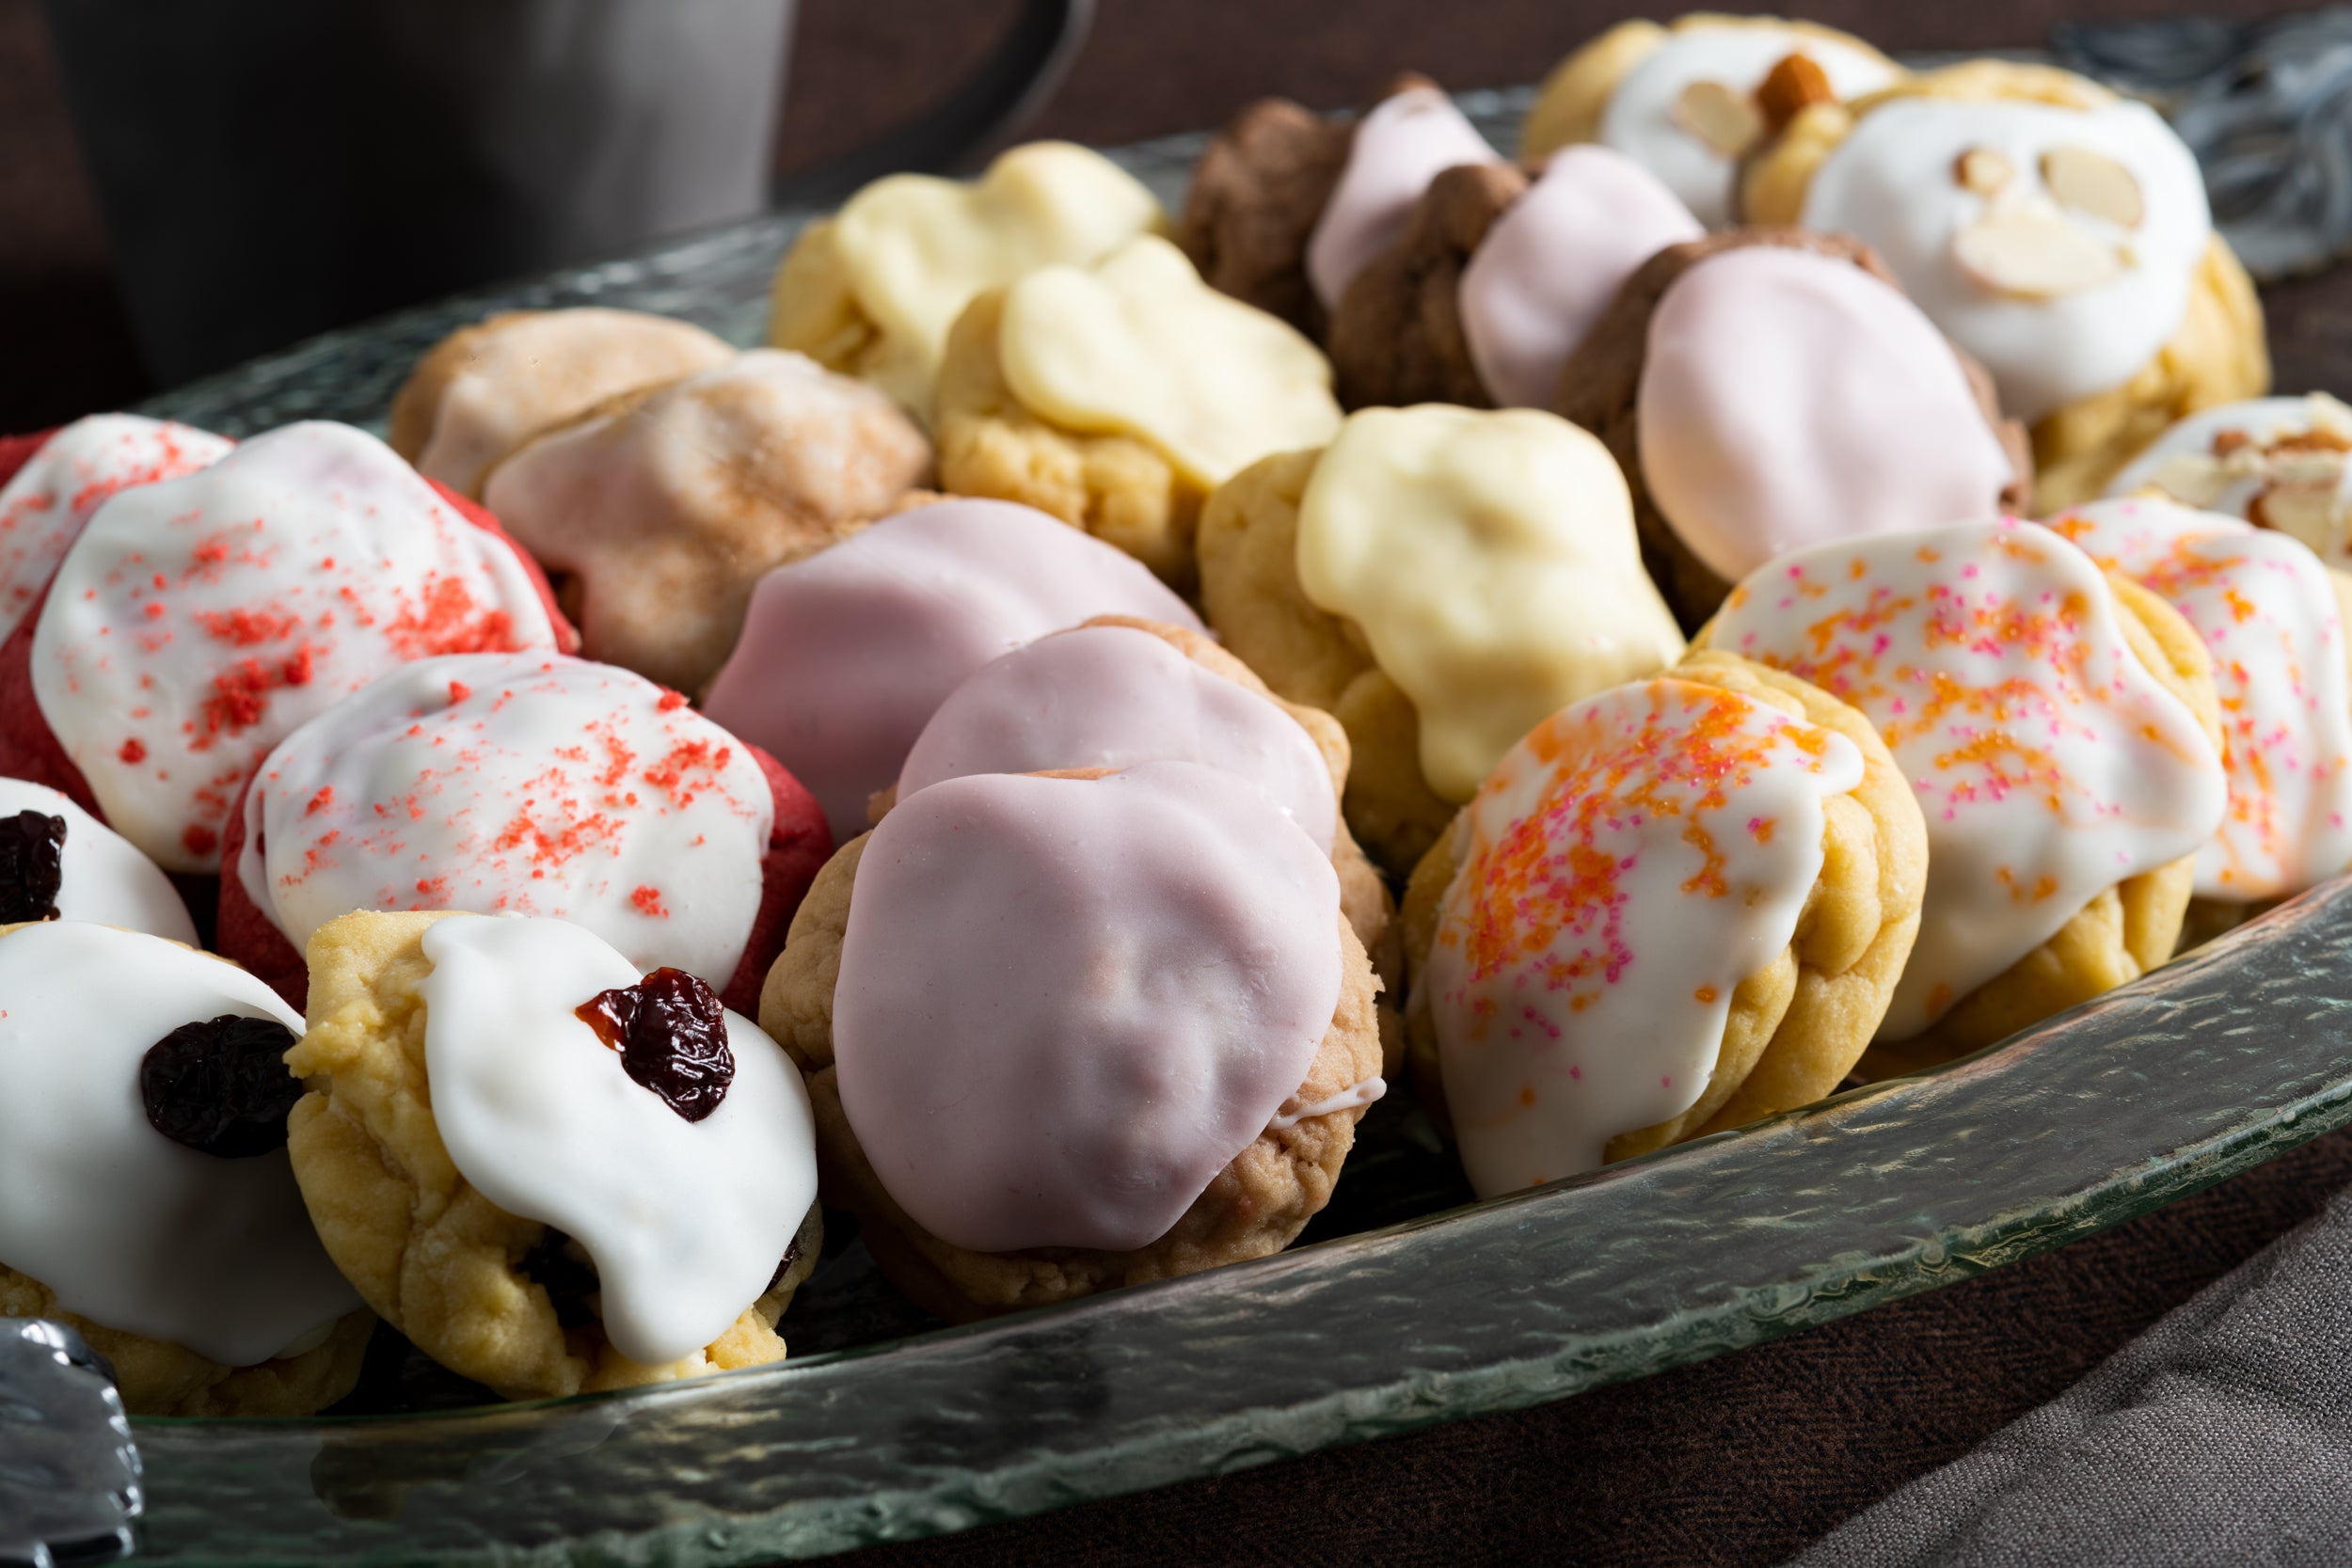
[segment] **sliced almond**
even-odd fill
[[[2272,485],[2254,498],[2247,509],[2249,519],[2258,525],[2291,535],[2330,562],[2341,560],[2345,551],[2346,536],[2342,499],[2334,485],[2312,484],[2309,485]]]
[[[2015,171],[2010,160],[1999,151],[1987,148],[1972,148],[1963,151],[1955,161],[1953,172],[1955,182],[1963,188],[1982,196],[1991,197],[2009,185],[2014,177]]]
[[[2121,269],[2112,247],[2042,206],[2011,203],[1997,204],[1955,238],[1955,254],[1962,267],[1982,284],[2000,293],[2028,298],[2055,297],[2094,287],[2114,277]]]
[[[2183,452],[2165,459],[2149,478],[2150,486],[2185,506],[2209,509],[2225,494],[2234,477],[2223,462],[2201,453]]]
[[[1677,99],[1671,115],[1677,124],[1725,157],[1739,157],[1764,135],[1764,116],[1750,97],[1719,81],[1700,80],[1690,83]]]
[[[1755,100],[1768,132],[1777,135],[1804,108],[1815,103],[1834,103],[1837,98],[1825,71],[1817,61],[1802,52],[1792,52],[1778,60],[1756,89]]]
[[[2066,145],[2045,150],[2041,159],[2042,179],[2052,196],[2060,205],[2128,229],[2139,227],[2145,215],[2145,202],[2137,181],[2128,168],[2110,156],[2085,147]]]
[[[2300,432],[2282,435],[2271,443],[2269,450],[2274,452],[2320,451],[2337,452],[2352,451],[2352,438],[2338,431],[2313,428]]]

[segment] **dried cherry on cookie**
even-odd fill
[[[57,919],[56,899],[62,884],[62,851],[68,830],[66,818],[27,810],[0,818],[0,925]]]
[[[654,970],[635,986],[606,990],[575,1010],[606,1044],[621,1053],[625,1069],[634,1081],[660,1096],[683,1120],[699,1121],[717,1109],[733,1079],[735,1065],[727,1041],[724,1009],[717,994],[704,981],[681,970],[666,967]]]
[[[225,1015],[175,1029],[147,1052],[141,1062],[140,1087],[147,1117],[155,1130],[176,1142],[220,1158],[244,1158],[267,1153],[287,1144],[287,1115],[305,1091],[303,1084],[287,1070],[282,1058],[297,1040],[294,1032],[273,1019]]]

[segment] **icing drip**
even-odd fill
[[[1861,784],[1864,763],[1852,742],[1747,697],[1686,681],[1662,678],[1606,692],[1553,715],[1509,752],[1470,805],[1470,852],[1446,895],[1427,973],[1446,1093],[1472,1185],[1484,1197],[1599,1166],[1610,1139],[1679,1115],[1699,1101],[1713,1072],[1735,989],[1785,952],[1823,863],[1824,800]]]
[[[1715,229],[1733,223],[1736,160],[1745,148],[1724,149],[1695,134],[1679,104],[1696,84],[1714,84],[1740,102],[1747,102],[1775,64],[1790,53],[1802,53],[1822,68],[1837,99],[1848,100],[1890,86],[1899,73],[1886,60],[1862,48],[1798,29],[1763,26],[1678,26],[1662,44],[1629,71],[1611,98],[1600,123],[1599,141],[1635,159],[1659,177],[1704,225]]]
[[[55,901],[59,918],[144,931],[192,946],[198,944],[198,934],[181,897],[167,876],[134,847],[60,792],[29,782],[0,777],[0,816],[30,811],[64,820],[67,831],[62,854],[62,879]]]
[[[1436,176],[1451,166],[1502,161],[1444,92],[1431,86],[1392,94],[1366,113],[1357,125],[1346,162],[1309,236],[1304,270],[1325,310],[1335,309],[1353,279],[1401,235],[1417,202]]]
[[[1284,1101],[1282,1107],[1267,1125],[1267,1132],[1282,1131],[1312,1118],[1336,1112],[1366,1107],[1385,1098],[1387,1085],[1384,1079],[1375,1075],[1335,1095],[1301,1105],[1295,1095]]]
[[[842,1108],[879,1180],[916,1224],[952,1244],[988,1253],[1047,1245],[1132,1250],[1163,1236],[1235,1155],[1254,1141],[1305,1079],[1335,1014],[1342,980],[1337,878],[1327,856],[1256,786],[1213,768],[1168,761],[1089,781],[991,774],[946,781],[906,800],[877,827],[858,866],[834,1001],[834,1036]]]
[[[119,491],[197,471],[228,453],[233,442],[185,425],[123,413],[86,417],[56,432],[0,491],[0,642],[32,609],[71,544],[99,507]]]
[[[1663,247],[1701,237],[1703,227],[1658,179],[1630,159],[1605,147],[1581,144],[1556,152],[1534,184],[1487,230],[1461,274],[1458,304],[1466,343],[1483,384],[1499,406],[1549,407],[1557,397],[1560,370],[1636,268]]]
[[[1734,581],[1787,551],[1843,537],[1938,525],[1994,511],[2013,470],[1948,345],[1929,320],[1899,292],[1847,261],[1781,246],[1753,245],[1722,252],[1693,266],[1668,288],[1652,315],[1636,408],[1640,460],[1652,498],[1683,542],[1719,577]]]
[[[2028,420],[2130,378],[2153,356],[2183,321],[2194,274],[2211,237],[2203,182],[2193,156],[2152,108],[2127,102],[2085,110],[2018,102],[1967,103],[1922,98],[1891,102],[1864,116],[1815,175],[1804,202],[1804,227],[1854,234],[1876,249],[1914,300],[1947,336],[1992,371],[2005,409]],[[2130,224],[2058,199],[2046,172],[2050,156],[2080,152],[2118,166],[2140,207]],[[2072,258],[2070,273],[2034,278],[2020,271],[2006,287],[2002,266],[1982,254],[1985,238],[2033,230],[2037,253]],[[1991,192],[1963,182],[1963,159],[1985,153],[2001,177]]]
[[[723,988],[741,958],[763,891],[762,860],[775,815],[771,788],[748,748],[665,689],[626,671],[547,653],[460,655],[396,669],[296,730],[265,759],[245,800],[245,836],[235,870],[247,895],[299,951],[323,924],[354,910],[460,910],[561,917],[583,927],[644,969],[672,964]]]
[[[1299,579],[1310,601],[1359,627],[1382,669],[1412,701],[1420,721],[1420,764],[1432,788],[1450,800],[1467,800],[1498,759],[1534,724],[1566,703],[1653,672],[1680,656],[1683,640],[1641,564],[1623,474],[1597,439],[1553,415],[1528,410],[1485,412],[1425,404],[1406,410],[1372,409],[1354,414],[1316,465],[1301,502],[1296,546]]]
[[[176,1343],[230,1367],[252,1366],[283,1354],[360,1304],[317,1242],[283,1148],[246,1158],[222,1159],[172,1142],[150,1125],[140,1091],[141,1062],[152,1046],[183,1025],[229,1014],[273,1021],[298,1034],[303,1022],[258,980],[226,962],[145,934],[64,921],[19,928],[0,942],[0,1261],[50,1286],[66,1308],[108,1327]]]
[[[913,746],[898,778],[899,800],[946,779],[979,773],[1024,773],[1079,768],[1119,768],[1154,760],[1193,761],[1247,778],[1265,790],[1327,854],[1336,834],[1337,806],[1330,770],[1307,732],[1275,703],[1195,661],[1156,635],[1126,626],[1084,626],[1044,638],[985,665],[943,702]]]
[[[2223,822],[2227,790],[2219,759],[2189,709],[2142,667],[2124,641],[2114,598],[2097,565],[2078,548],[2040,526],[2003,518],[1818,546],[1777,561],[1735,589],[1708,636],[1711,644],[1800,675],[1856,706],[1876,724],[1920,800],[1929,833],[1930,865],[1920,932],[1878,1038],[1901,1040],[1930,1026],[1959,1000],[2042,944],[2101,890],[2198,851]]]
[[[2152,487],[2186,506],[2236,516],[2295,537],[2336,570],[2352,570],[2352,409],[2323,392],[2300,398],[2258,399],[2210,409],[2181,420],[2117,476],[2106,493],[2116,498]]]
[[[2337,584],[2309,548],[2287,535],[2250,529],[2231,518],[2153,499],[2096,502],[2048,521],[2106,568],[2138,580],[2171,604],[2194,626],[2213,655],[2222,713],[2230,808],[2219,832],[2199,853],[2196,890],[2201,896],[2240,903],[2295,894],[2352,866],[2352,689]]]
[[[240,787],[271,747],[299,724],[399,663],[441,653],[551,646],[556,634],[526,568],[511,547],[465,519],[381,442],[351,427],[312,421],[285,427],[249,441],[204,471],[122,492],[98,511],[60,567],[39,620],[30,656],[34,693],[44,721],[88,784],[109,824],[170,871],[217,869],[220,830]]]
[[[576,1009],[603,991],[637,986],[640,974],[625,957],[581,927],[552,919],[455,917],[433,923],[421,942],[434,969],[421,984],[426,1011],[424,1049],[435,1121],[452,1160],[468,1182],[497,1207],[567,1233],[596,1262],[604,1331],[620,1354],[649,1367],[678,1362],[717,1338],[762,1294],[816,1196],[813,1116],[799,1074],[771,1039],[739,1014],[724,1015],[735,1075],[715,1109],[691,1122],[632,1077]]]
[[[865,830],[868,797],[895,783],[912,745],[939,704],[972,673],[1010,649],[1101,614],[1126,614],[1201,630],[1198,616],[1137,561],[1039,511],[1005,502],[952,499],[887,517],[818,553],[767,574],[754,590],[741,640],[707,691],[704,709],[714,721],[771,753],[817,797],[839,843]]]

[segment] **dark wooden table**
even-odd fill
[[[2153,1320],[2302,1219],[2352,1178],[2352,1132],[2346,1131],[2122,1228],[1981,1278],[1702,1365],[1517,1415],[1472,1420],[1217,1479],[842,1560],[859,1564],[1136,1564],[1213,1560],[1301,1568],[1327,1563],[1768,1564],[2058,1392]],[[1458,88],[1525,81],[1616,16],[1685,8],[1573,0],[1189,0],[1178,6],[1107,0],[1076,71],[1031,131],[1104,143],[1212,124],[1257,94],[1279,91],[1319,106],[1358,102],[1397,69],[1420,69]],[[30,428],[139,397],[146,386],[111,291],[103,225],[76,154],[36,0],[0,1],[0,431]],[[940,91],[1012,12],[1015,0],[804,0],[778,167],[799,166],[856,144]],[[2052,20],[2222,9],[2214,0],[1979,0],[1968,6],[1836,0],[1794,8],[1899,50],[2034,44]],[[2269,321],[2281,389],[2344,389],[2352,361],[2352,270],[2273,291]],[[2297,8],[2273,0],[2228,5],[2239,16]]]

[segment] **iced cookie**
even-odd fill
[[[929,440],[894,401],[869,386],[825,371],[802,355],[757,350],[605,407],[532,441],[496,469],[485,493],[486,505],[552,576],[588,657],[631,669],[680,690],[698,690],[734,645],[753,582],[781,560],[822,543],[846,523],[877,515],[930,476]]]
[[[299,724],[400,663],[442,653],[554,647],[570,639],[538,570],[484,514],[437,489],[374,438],[345,425],[308,421],[257,436],[201,471],[125,490],[102,506],[66,554],[39,610],[0,648],[0,772],[62,789],[168,871],[217,870],[222,832],[240,788],[271,747]]]
[[[288,1061],[315,1084],[290,1116],[293,1170],[326,1252],[377,1313],[444,1367],[518,1400],[663,1382],[785,1359],[775,1323],[817,1261],[820,1239],[809,1099],[791,1063],[750,1020],[725,1010],[710,989],[675,969],[645,974],[588,930],[560,920],[444,913],[352,913],[323,927],[310,942],[310,1027]]]
[[[803,352],[830,369],[874,383],[927,421],[931,416],[933,386],[950,328],[973,297],[1046,265],[1092,263],[1139,234],[1159,230],[1166,220],[1150,190],[1100,154],[1068,143],[1042,140],[1000,153],[976,183],[907,174],[887,176],[860,190],[835,215],[803,229],[775,277],[770,343]]]
[[[65,552],[98,508],[120,490],[197,471],[226,454],[233,443],[190,426],[127,414],[93,415],[44,435],[0,440],[0,644],[32,610]]]
[[[2304,890],[2352,867],[2352,673],[2348,673],[2344,607],[2352,600],[2352,578],[2331,570],[2293,536],[2252,528],[2233,518],[2149,497],[2093,502],[2049,518],[2046,525],[2074,542],[2106,569],[2135,580],[2164,599],[2194,627],[2214,657],[2229,796],[2228,817],[2198,856],[2190,926],[2202,933],[2221,928],[2257,906]]]
[[[1919,807],[1869,721],[1843,703],[1794,677],[1721,653],[1699,652],[1669,673],[1597,694],[1546,719],[1506,754],[1414,877],[1414,891],[1436,915],[1417,932],[1409,1014],[1418,1085],[1438,1079],[1468,1174],[1482,1197],[1531,1186],[1809,1102],[1832,1092],[1868,1046],[1916,936],[1929,851]]]
[[[1263,455],[1327,441],[1340,421],[1327,363],[1317,349],[1285,323],[1206,287],[1176,246],[1147,234],[1090,267],[1053,265],[975,298],[949,336],[936,397],[940,476],[946,490],[1033,505],[1134,555],[1181,591],[1195,581],[1195,531],[1205,494]]]
[[[198,944],[198,932],[176,888],[151,861],[62,793],[40,784],[0,777],[0,925],[63,920],[116,927],[155,935],[192,947]]]
[[[1870,245],[1941,331],[1992,372],[2004,407],[2032,427],[2039,510],[2051,510],[2094,496],[2124,463],[2175,420],[2202,409],[2261,394],[2270,381],[2261,309],[2250,281],[2213,226],[2197,160],[2153,109],[2060,70],[1981,60],[1920,75],[1849,105],[1808,106],[1747,169],[1747,220],[1847,232]]]
[[[0,1315],[62,1318],[113,1362],[126,1407],[144,1416],[306,1416],[342,1399],[356,1382],[373,1321],[318,1243],[288,1164],[286,1117],[302,1086],[282,1063],[302,1022],[260,981],[225,961],[149,934],[71,921],[0,927]]]
[[[1330,860],[1267,793],[1232,774],[1195,764],[1161,761],[1105,775],[975,775],[912,793],[820,873],[763,996],[761,1020],[810,1077],[826,1198],[859,1214],[872,1254],[910,1298],[950,1320],[1028,1307],[1271,1254],[1288,1244],[1328,1198],[1363,1108],[1383,1091],[1373,971],[1343,918]]]
[[[1600,437],[1626,471],[1647,563],[1687,626],[1706,619],[1733,583],[1781,553],[1828,540],[1948,523],[2026,504],[2032,475],[2023,429],[2001,416],[1988,375],[1948,343],[1865,247],[1848,238],[1789,230],[1737,230],[1667,249],[1640,268],[1559,376],[1556,409]]]
[[[2117,474],[2105,494],[2116,498],[2152,489],[2187,507],[2231,515],[2294,536],[2334,570],[2352,570],[2352,479],[2347,478],[2346,453],[2352,451],[2352,409],[2325,392],[2301,397],[2259,399],[2209,409],[2179,421]]]
[[[1701,12],[1684,16],[1666,27],[1640,20],[1620,23],[1564,60],[1546,80],[1522,135],[1521,156],[1531,162],[1571,143],[1599,142],[1634,159],[1661,179],[1704,225],[1717,228],[1740,219],[1737,184],[1740,165],[1778,122],[1810,101],[1838,102],[1879,91],[1903,78],[1900,68],[1851,35],[1806,23]]]
[[[721,364],[735,356],[731,346],[692,324],[642,312],[594,308],[503,312],[453,333],[422,356],[394,397],[389,444],[425,475],[468,497],[480,497],[489,473],[502,460],[536,436],[582,416],[612,398],[658,387]]]
[[[1126,617],[1103,617],[1039,640],[985,665],[941,702],[908,753],[893,798],[900,800],[947,779],[981,774],[1120,768],[1155,761],[1188,761],[1232,773],[1261,786],[1330,856],[1339,877],[1343,911],[1390,990],[1401,995],[1402,969],[1389,932],[1393,905],[1385,884],[1340,819],[1339,805],[1350,765],[1345,733],[1328,714],[1276,697],[1251,670],[1200,631]],[[1383,1070],[1402,1065],[1394,1019],[1383,1008],[1384,1039],[1394,1046]]]
[[[1662,247],[1699,237],[1700,226],[1655,177],[1622,154],[1593,145],[1559,151],[1533,182],[1511,165],[1477,165],[1449,169],[1432,181],[1398,240],[1363,270],[1334,313],[1327,344],[1339,393],[1345,407],[1446,402],[1470,406],[1550,406],[1563,364],[1606,309],[1631,273]]]
[[[2224,822],[2227,799],[2212,661],[2193,629],[2157,595],[2102,570],[2084,551],[2039,525],[2004,519],[1820,545],[1783,558],[1737,587],[1699,641],[1796,674],[1856,706],[1880,729],[1926,815],[1930,857],[1920,935],[1862,1071],[1875,1077],[1932,1065],[1990,1044],[2052,1013],[2135,977],[2169,958],[2190,894],[2197,855]]]
[[[1419,859],[1503,754],[1534,724],[1565,704],[1671,664],[1683,648],[1672,618],[1642,569],[1624,480],[1598,441],[1550,414],[1426,406],[1355,413],[1328,446],[1262,461],[1219,489],[1204,512],[1201,538],[1203,601],[1219,638],[1281,697],[1332,713],[1346,730],[1354,754],[1343,806],[1347,822],[1376,862],[1401,875]]]
[[[794,910],[834,845],[815,799],[772,760],[690,708],[682,697],[618,668],[543,654],[479,654],[420,661],[388,674],[299,728],[263,760],[229,826],[220,909],[220,947],[300,1005],[306,979],[302,952],[316,930],[352,910],[451,910],[559,917],[588,929],[643,970],[672,966],[695,975],[742,1010],[752,1008]]]
[[[1499,165],[1494,150],[1435,84],[1410,73],[1396,77],[1381,99],[1353,122],[1331,121],[1281,98],[1250,103],[1212,143],[1194,172],[1184,218],[1181,243],[1210,285],[1318,338],[1354,278],[1402,234],[1408,214],[1435,175],[1458,164]]]
[[[1199,629],[1195,613],[1133,559],[1032,509],[985,500],[947,499],[886,517],[815,554],[769,573],[755,588],[741,641],[707,692],[705,710],[715,722],[776,757],[820,802],[837,844],[865,831],[870,797],[896,784],[911,747],[939,704],[969,675],[1008,650],[1099,615],[1122,614]]]

